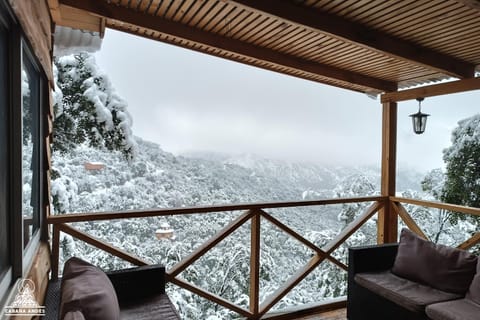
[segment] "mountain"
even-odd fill
[[[233,204],[372,195],[379,194],[379,170],[375,168],[327,168],[312,164],[298,164],[266,159],[251,155],[227,155],[206,153],[186,156],[176,156],[163,150],[155,143],[135,138],[137,146],[135,159],[127,163],[122,153],[95,149],[82,144],[66,153],[53,152],[52,196],[56,212],[90,212],[179,207],[219,204]],[[241,214],[240,211],[101,221],[73,224],[73,226],[152,263],[160,263],[170,268]],[[248,309],[250,242],[250,226],[248,221],[181,274],[185,280]],[[312,251],[263,218],[261,224],[261,301],[283,284],[286,276],[295,274],[311,257]],[[345,225],[370,204],[359,204],[270,209],[266,211],[313,243],[320,247],[332,240]],[[317,301],[346,294],[346,274],[330,263],[323,263],[293,291],[278,303],[275,308],[280,308]],[[178,288],[167,288],[183,319],[238,319],[237,315]],[[63,260],[71,256],[78,256],[107,270],[128,267],[127,263],[61,233],[61,256]],[[339,259],[345,261],[348,246],[372,243],[376,238],[376,221],[370,220],[333,254]],[[166,221],[175,232],[176,240],[160,241],[155,238],[155,230]]]

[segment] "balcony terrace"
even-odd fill
[[[369,239],[380,244],[397,242],[401,222],[421,237],[428,238],[405,208],[406,204],[442,209],[467,215],[480,216],[479,208],[396,197],[397,137],[397,102],[480,89],[480,7],[477,0],[404,0],[392,1],[370,0],[122,0],[0,0],[0,146],[3,151],[0,155],[0,306],[6,306],[22,278],[32,279],[37,289],[35,299],[43,303],[50,275],[54,279],[59,275],[60,233],[65,233],[134,265],[149,264],[144,259],[77,229],[75,223],[238,211],[242,212],[215,235],[167,270],[167,279],[172,285],[189,291],[248,319],[345,319],[346,296],[289,310],[273,311],[274,306],[320,265],[329,263],[345,272],[349,262],[333,253],[353,234],[368,222],[375,218],[376,239]],[[294,77],[380,97],[382,116],[381,194],[377,197],[290,202],[263,203],[139,211],[51,215],[50,190],[52,132],[54,115],[51,94],[54,87],[52,61],[55,25],[89,32],[100,38],[108,28]],[[238,305],[184,280],[180,274],[239,228],[248,223],[250,235],[248,305]],[[310,259],[269,296],[260,299],[261,225],[271,224],[312,251]],[[317,245],[271,214],[268,210],[279,208],[307,207],[368,202],[367,209],[325,245]],[[31,163],[26,167],[31,176],[30,198],[23,202],[24,187],[22,136],[28,130],[32,142]],[[480,232],[476,231],[473,236],[455,245],[467,250],[480,243]],[[30,86],[27,100],[22,93],[26,73]],[[23,116],[32,108],[29,119]]]
[[[59,265],[60,231],[65,233],[138,266],[149,264],[145,260],[75,228],[71,224],[84,222],[167,216],[239,211],[243,212],[216,234],[175,265],[167,270],[167,280],[177,286],[192,292],[249,319],[294,319],[308,315],[321,316],[327,319],[345,317],[346,296],[301,308],[283,311],[269,312],[273,306],[277,303],[318,266],[328,261],[347,272],[346,257],[336,258],[332,253],[343,244],[355,232],[373,217],[377,216],[378,212],[386,206],[391,206],[396,215],[400,217],[406,226],[423,238],[429,239],[407,211],[402,204],[412,204],[432,208],[436,208],[460,213],[480,216],[480,209],[420,200],[381,196],[375,197],[276,203],[265,203],[170,209],[164,209],[145,211],[112,212],[56,215],[48,217],[48,223],[53,226],[52,254],[52,278],[57,278]],[[250,222],[250,263],[249,304],[248,309],[237,305],[184,280],[179,275],[196,261],[247,222]],[[259,298],[260,274],[260,253],[261,225],[262,221],[269,222],[310,249],[314,252],[310,260],[271,295],[261,302]],[[370,203],[366,210],[340,232],[337,236],[324,246],[319,247],[268,213],[268,209],[298,207],[321,206],[336,204],[363,203]],[[459,248],[468,249],[480,243],[480,233],[476,233],[474,236],[459,244]],[[379,225],[379,239],[381,239],[381,225]]]

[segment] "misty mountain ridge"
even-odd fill
[[[65,154],[54,154],[53,161],[54,168],[62,178],[52,181],[52,194],[65,204],[64,212],[124,210],[221,204],[281,201],[294,201],[336,197],[349,195],[341,192],[342,188],[350,187],[351,179],[365,178],[375,186],[375,194],[379,194],[380,186],[380,169],[372,167],[327,167],[311,164],[288,163],[284,161],[265,159],[251,154],[235,155],[236,156],[206,152],[177,156],[163,150],[158,144],[135,137],[138,147],[135,159],[129,163],[117,152],[96,149],[83,145]],[[405,189],[420,190],[418,175],[409,171],[398,175],[398,185]],[[84,164],[89,162],[100,162],[106,166],[100,170],[87,170]],[[373,195],[369,194],[349,194],[353,196]]]

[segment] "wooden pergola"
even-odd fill
[[[113,0],[109,1],[87,0],[49,0],[52,16],[56,24],[103,33],[106,27],[280,73],[372,95],[382,94],[383,116],[381,194],[385,196],[395,196],[397,109],[397,102],[412,99],[453,93],[480,88],[480,79],[474,76],[480,69],[480,2],[473,0],[410,0],[394,1],[372,0],[185,0]],[[388,205],[380,215],[378,242],[397,241],[397,219]],[[448,79],[459,79],[450,83],[433,84]]]
[[[48,236],[46,223],[52,225],[52,277],[58,276],[59,236],[62,231],[134,264],[141,265],[147,262],[68,225],[75,222],[152,217],[240,210],[244,212],[211,239],[166,272],[169,281],[251,319],[293,319],[303,314],[345,307],[345,300],[338,300],[304,310],[272,315],[268,311],[325,259],[346,270],[347,266],[332,256],[333,251],[378,211],[378,243],[397,242],[398,216],[415,232],[425,237],[421,229],[403,208],[402,203],[438,208],[480,216],[480,209],[395,197],[397,116],[397,102],[414,99],[480,89],[480,77],[475,76],[480,70],[480,2],[476,0],[180,0],[47,0],[43,1],[9,0],[17,19],[45,76],[53,88],[52,65],[52,24],[96,32],[103,36],[105,27],[284,74],[370,95],[381,95],[383,117],[382,131],[381,196],[375,197],[272,203],[265,203],[107,213],[90,213],[50,216],[48,200],[44,204],[43,251],[37,250],[37,261],[50,260],[46,242]],[[188,283],[177,276],[196,260],[239,227],[249,221],[251,225],[250,306],[246,309]],[[314,251],[312,259],[280,288],[264,301],[259,301],[260,222],[264,218]],[[368,202],[372,205],[324,247],[320,248],[268,214],[265,209],[325,205]],[[45,199],[49,199],[49,148],[45,148],[45,167]],[[45,144],[51,142],[53,111],[43,114],[48,130]],[[480,242],[480,231],[458,246],[467,249]],[[48,277],[48,265],[41,268],[34,264],[29,273]],[[46,289],[45,279],[38,275],[38,286]],[[19,87],[19,72],[12,82]],[[16,90],[16,100],[20,101],[21,95]],[[21,257],[16,268],[21,270]]]

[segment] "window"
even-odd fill
[[[23,245],[25,249],[39,228],[40,218],[40,153],[40,116],[39,112],[40,106],[40,78],[39,73],[35,68],[27,49],[24,47],[22,58],[21,84],[22,98],[22,201],[23,235]]]
[[[5,292],[11,282],[11,268],[12,264],[11,259],[10,223],[8,206],[9,200],[9,174],[8,165],[9,163],[7,149],[8,151],[8,110],[9,96],[8,47],[8,32],[7,25],[0,11],[0,302],[2,296]]]
[[[44,185],[46,177],[44,171],[45,167],[42,163],[45,159],[45,112],[48,101],[46,78],[22,33],[14,15],[6,0],[0,0],[0,312],[17,279],[24,277],[29,270],[41,237],[41,227],[45,204]]]

